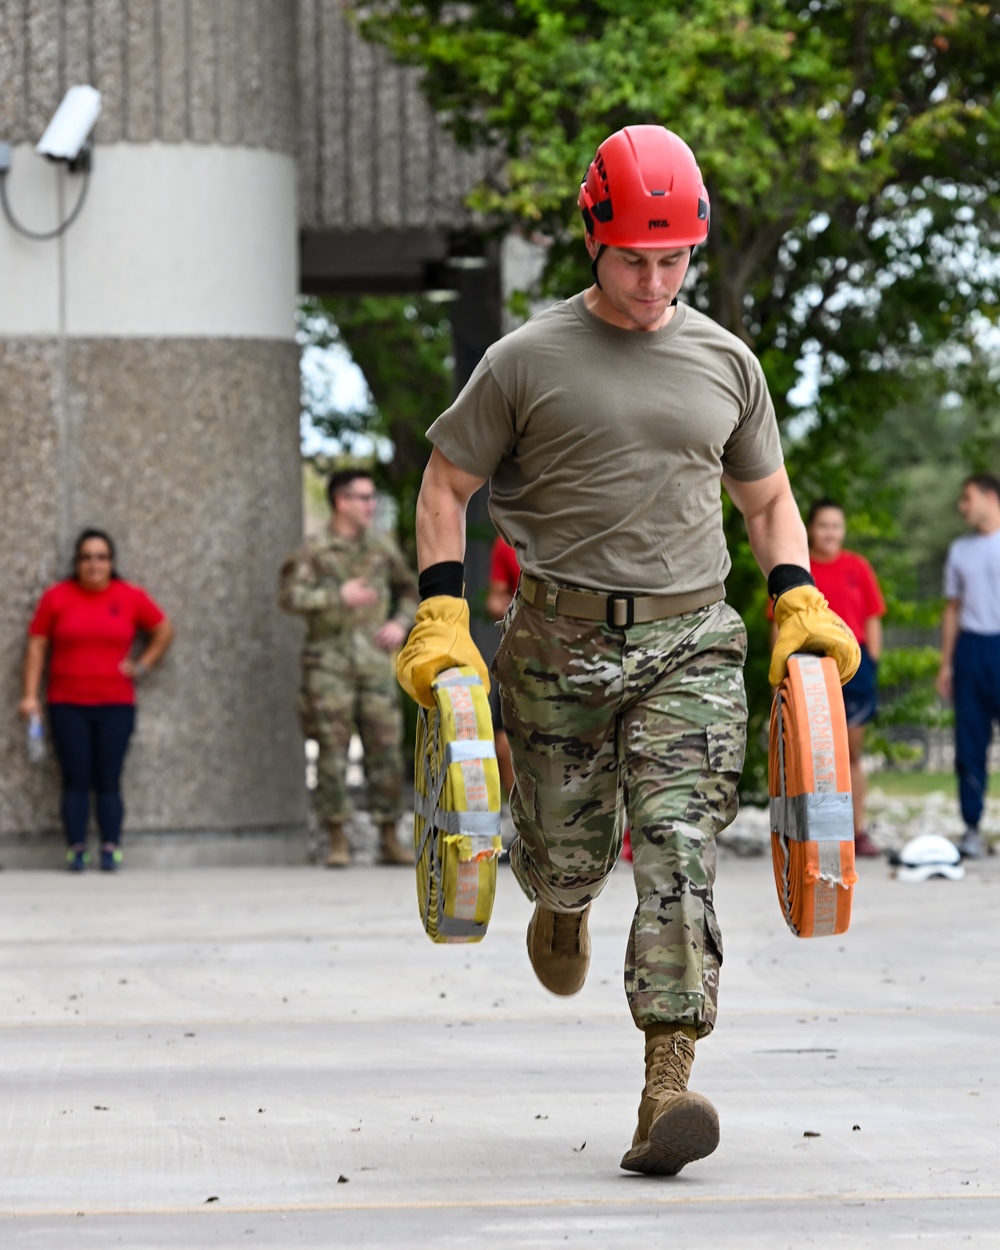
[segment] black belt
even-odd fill
[[[544,582],[522,573],[519,584],[519,590],[523,598],[532,606],[552,614],[593,621],[603,621],[611,628],[621,628],[682,615],[716,603],[724,598],[725,589],[722,583],[699,590],[671,595],[635,595],[624,593],[605,593]]]

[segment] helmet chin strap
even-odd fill
[[[597,271],[597,264],[605,249],[606,245],[602,243],[599,245],[597,255],[593,258],[591,268],[595,284],[599,290],[603,290]]]

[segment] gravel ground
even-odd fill
[[[882,851],[888,855],[902,847],[909,840],[921,834],[941,834],[957,842],[964,831],[956,797],[944,791],[904,798],[887,795],[880,790],[877,773],[870,778],[867,805],[869,834]],[[749,858],[770,853],[770,821],[768,808],[744,805],[733,823],[718,839],[721,853]],[[374,863],[377,833],[364,808],[365,798],[359,743],[352,745],[348,777],[359,811],[347,829],[357,863]],[[981,832],[993,855],[1000,844],[1000,801],[999,797],[987,802]],[[309,858],[318,863],[325,857],[325,841],[311,820]],[[307,786],[315,786],[315,744],[307,743]],[[409,814],[400,821],[400,839],[407,842],[412,826],[412,818]],[[513,830],[505,808],[503,833],[505,847],[512,839]]]
[[[941,834],[957,842],[964,831],[955,796],[942,792],[906,798],[885,795],[873,782],[868,794],[869,834],[887,856],[902,847],[910,839],[922,834]],[[748,859],[770,853],[770,821],[768,808],[744,805],[733,823],[719,838],[720,853]],[[366,812],[359,811],[347,829],[357,863],[373,863],[375,859],[376,831]],[[994,855],[1000,842],[1000,798],[988,802],[982,832]],[[317,862],[325,856],[325,845],[316,831],[311,830],[310,858]],[[400,822],[400,839],[407,842],[412,828],[412,818],[408,814]],[[510,838],[505,836],[504,843],[508,845]]]

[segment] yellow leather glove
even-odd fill
[[[778,631],[769,669],[769,680],[772,686],[778,686],[787,674],[787,659],[797,651],[821,653],[830,657],[836,662],[842,685],[854,676],[860,664],[861,654],[859,645],[853,633],[843,620],[832,611],[822,593],[815,586],[801,585],[785,591],[774,602],[774,618]]]
[[[440,672],[450,667],[467,665],[476,669],[487,692],[491,689],[488,667],[470,635],[469,608],[467,600],[447,595],[437,595],[424,600],[418,609],[412,631],[397,660],[397,677],[404,690],[418,703],[427,708],[435,706],[431,684]]]

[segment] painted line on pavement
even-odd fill
[[[467,1199],[436,1199],[374,1203],[313,1203],[228,1205],[221,1202],[210,1206],[158,1206],[119,1208],[44,1208],[22,1211],[0,1211],[0,1220],[16,1221],[47,1218],[76,1218],[82,1215],[92,1218],[206,1215],[212,1217],[224,1214],[240,1215],[469,1210],[534,1210],[588,1208],[633,1208],[639,1206],[673,1207],[678,1206],[745,1205],[865,1204],[1000,1201],[1000,1191],[979,1192],[883,1193],[736,1194],[732,1195],[713,1194],[645,1197],[633,1200],[617,1197],[531,1199],[527,1198]]]
[[[276,1015],[267,1017],[211,1017],[103,1019],[99,1020],[61,1019],[0,1021],[0,1032],[33,1029],[100,1029],[199,1027],[225,1028],[354,1025],[384,1025],[387,1016],[324,1016],[284,1017]],[[1000,1002],[964,1004],[927,1004],[864,1008],[834,1008],[811,1006],[806,1008],[765,1010],[731,1009],[726,1012],[726,1019],[770,1019],[786,1017],[835,1023],[842,1018],[866,1018],[907,1015],[985,1015],[1000,1011]],[[578,1022],[579,1014],[542,1015],[532,1012],[507,1014],[481,1014],[392,1016],[394,1023],[411,1026],[426,1025],[536,1022],[544,1024]],[[621,1021],[621,1011],[587,1012],[587,1021]]]

